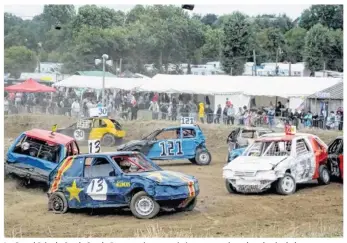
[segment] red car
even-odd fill
[[[329,144],[328,151],[328,159],[329,167],[332,176],[341,180],[343,180],[343,138],[344,137],[340,136],[333,141]]]

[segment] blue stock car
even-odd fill
[[[247,147],[243,147],[241,148],[235,149],[231,151],[229,151],[228,156],[227,163],[231,162],[233,160],[239,156],[244,152]]]
[[[49,209],[55,213],[65,213],[70,208],[129,208],[135,217],[143,219],[147,219],[155,217],[162,208],[176,209],[178,211],[191,211],[195,207],[199,190],[198,181],[192,176],[170,171],[165,171],[141,153],[137,152],[112,152],[110,153],[88,154],[82,154],[68,157],[62,162],[58,166],[50,175],[50,188],[48,192],[48,196],[49,200],[48,205]]]
[[[149,158],[153,160],[178,160],[187,159],[194,164],[201,165],[206,165],[210,164],[212,158],[210,153],[206,147],[206,139],[202,131],[198,125],[183,125],[179,126],[169,127],[156,130],[140,140],[131,141],[127,143],[117,147],[117,151],[138,151],[143,153]]]

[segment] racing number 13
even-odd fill
[[[182,144],[180,140],[176,140],[178,141],[163,141],[159,143],[161,150],[160,156],[166,156],[183,155],[182,148]],[[175,144],[177,147],[177,151],[175,155],[174,148]]]

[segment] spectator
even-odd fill
[[[271,129],[274,125],[275,111],[275,110],[273,106],[271,104],[270,108],[269,108],[267,113],[269,126]]]
[[[208,104],[207,106],[206,104],[206,116],[207,120],[206,118],[208,124],[214,123],[213,122],[213,111]]]
[[[201,101],[199,104],[199,118],[202,123],[204,123],[204,115],[205,117],[204,105]]]
[[[8,115],[9,109],[9,102],[7,97],[5,97],[4,102],[4,114],[7,115]]]
[[[312,121],[313,119],[311,111],[307,111],[309,112],[304,116],[304,123],[305,127],[311,127],[312,125]]]
[[[223,110],[223,122],[226,126],[227,122],[227,115],[228,105],[226,104]]]
[[[335,117],[334,111],[331,111],[331,112],[328,117],[327,119],[327,123],[326,126],[328,130],[334,129],[335,127],[336,115]]]
[[[227,112],[227,125],[230,125],[230,122],[233,126],[234,125],[235,113],[235,109],[234,109],[232,104],[231,103],[229,107],[228,105]]]
[[[240,106],[237,114],[239,121],[239,125],[243,125],[244,123],[243,122],[243,118],[244,112],[243,112],[241,107]]]
[[[219,124],[220,123],[220,119],[222,111],[221,104],[219,104],[216,112],[216,116],[214,120],[214,123],[218,123]]]
[[[157,101],[151,101],[150,106],[148,110],[152,111],[152,118],[153,120],[157,120],[158,118],[159,110],[160,112],[159,106]]]
[[[80,105],[78,101],[76,100],[78,99],[75,99],[71,106],[71,113],[72,117],[78,117],[80,112]]]

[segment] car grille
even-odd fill
[[[254,192],[260,192],[262,190],[263,186],[264,185],[241,185],[237,188],[239,191],[251,193]]]
[[[249,171],[243,172],[239,171],[235,171],[234,174],[236,176],[248,177],[252,177],[255,176],[256,172],[254,171]]]

